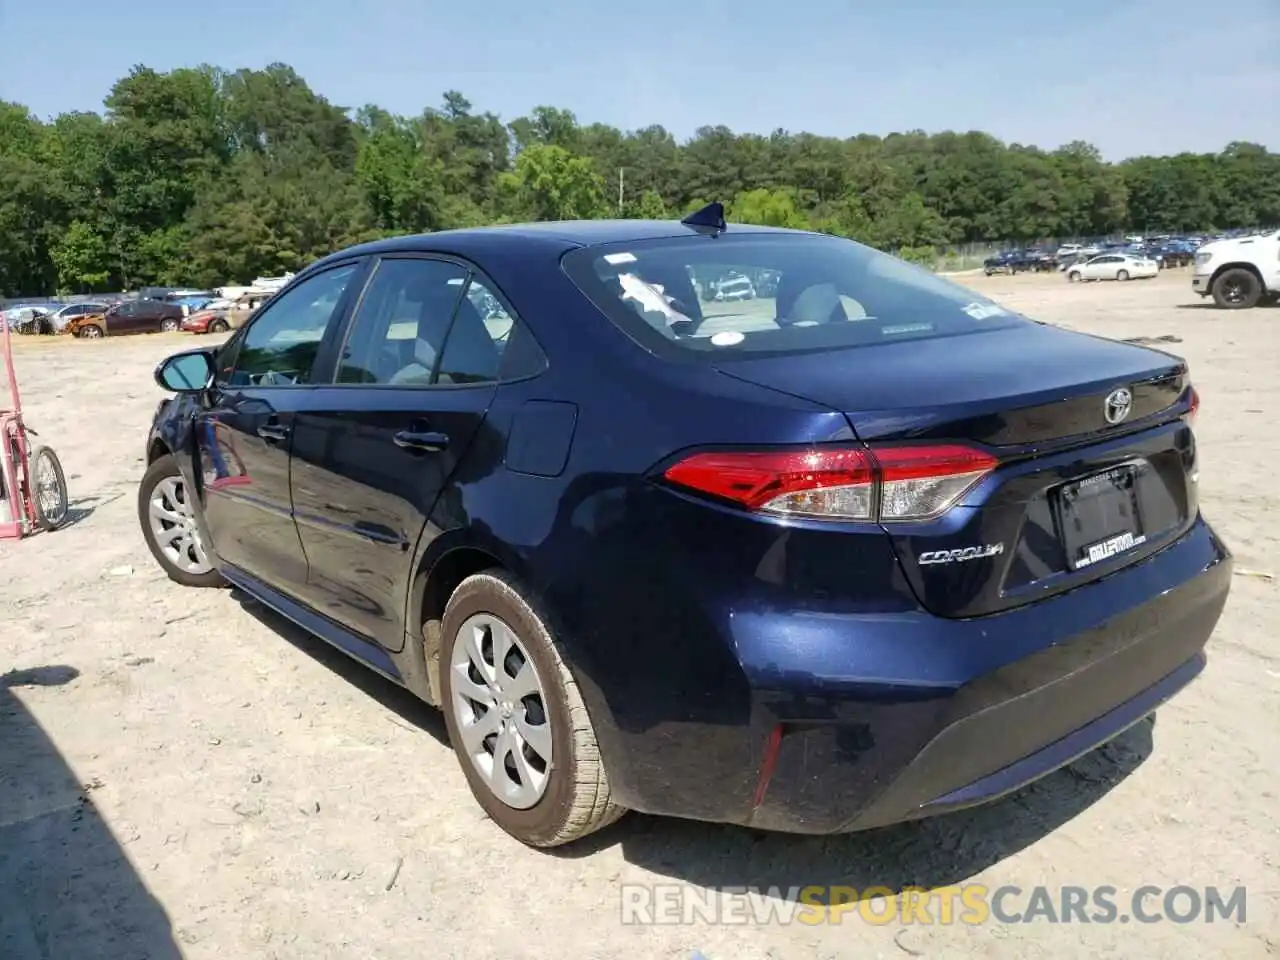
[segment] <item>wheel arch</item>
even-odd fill
[[[1246,261],[1242,262],[1230,262],[1216,268],[1208,284],[1210,291],[1224,272],[1231,270],[1242,269],[1252,274],[1258,281],[1263,292],[1268,292],[1267,286],[1259,268],[1253,263]]]
[[[157,436],[152,438],[147,448],[146,461],[146,465],[149,466],[157,460],[164,456],[172,453],[172,452],[165,440]]]
[[[503,545],[468,528],[459,528],[436,537],[424,551],[416,563],[407,594],[405,612],[406,642],[421,651],[427,689],[419,692],[435,706],[441,703],[440,669],[441,623],[449,598],[466,577],[496,566],[525,581],[524,562]],[[413,658],[415,651],[411,649],[405,652]]]

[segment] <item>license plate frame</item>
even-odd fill
[[[1054,492],[1053,500],[1055,519],[1069,572],[1078,572],[1130,551],[1147,541],[1138,493],[1140,476],[1145,466],[1140,460],[1121,464],[1060,486]]]

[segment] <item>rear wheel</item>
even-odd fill
[[[162,319],[160,327],[161,332],[174,332],[178,331],[180,327],[180,323],[178,320],[171,318]]]
[[[229,327],[226,321],[222,319],[214,319],[209,325],[208,329],[209,333],[214,334],[223,333],[228,331]]]
[[[138,514],[144,537],[153,556],[170,579],[185,586],[202,587],[222,586],[224,582],[215,568],[195,520],[194,506],[176,461],[172,455],[164,455],[153,462],[143,476],[138,492]]]
[[[1074,270],[1068,273],[1068,278],[1069,282],[1079,282],[1081,279],[1081,273]]]
[[[1130,275],[1128,271],[1122,269],[1117,272],[1116,277],[1117,281],[1126,281],[1130,279]]]
[[[96,324],[86,324],[77,330],[77,337],[84,339],[95,339],[103,337],[105,332],[102,327]]]
[[[53,531],[64,523],[69,511],[69,496],[64,470],[55,452],[50,447],[40,446],[35,448],[30,458],[31,479],[30,484],[37,524],[42,530]]]
[[[441,660],[443,710],[451,741],[473,795],[491,818],[504,830],[527,845],[552,848],[584,837],[619,819],[626,809],[613,802],[593,726],[560,644],[529,593],[507,572],[495,568],[466,578],[449,599],[441,626]]]
[[[1244,269],[1231,269],[1222,273],[1213,283],[1212,294],[1218,307],[1226,309],[1242,309],[1254,307],[1262,296],[1262,285],[1253,273]]]

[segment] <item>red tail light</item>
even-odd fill
[[[1188,400],[1189,404],[1187,413],[1184,415],[1186,420],[1189,424],[1193,424],[1198,414],[1200,406],[1200,396],[1194,386],[1188,386],[1189,394]]]
[[[683,488],[729,500],[750,510],[785,516],[894,522],[929,519],[944,513],[998,464],[996,458],[980,450],[959,444],[937,445],[885,446],[876,448],[817,447],[796,451],[770,452],[722,452],[694,454],[665,470],[664,479]]]

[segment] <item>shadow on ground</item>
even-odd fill
[[[0,675],[0,956],[7,960],[46,960],[50,958],[148,958],[152,960],[177,960],[181,957],[166,912],[148,890],[94,805],[91,794],[77,780],[57,748],[15,694],[15,688],[64,685],[78,677],[78,670],[64,666],[47,666]]]
[[[321,639],[311,634],[238,588],[232,588],[232,596],[245,611],[282,638],[395,713],[407,723],[426,732],[446,746],[449,742],[443,715],[394,682],[386,679]]]
[[[816,885],[850,886],[860,891],[881,886],[897,892],[907,887],[933,888],[962,882],[1037,842],[1093,805],[1140,766],[1153,751],[1154,714],[1105,745],[1042,780],[996,803],[926,820],[854,834],[818,837],[763,833],[740,828],[653,817],[629,816],[598,836],[563,851],[565,856],[587,855],[604,847],[620,843],[627,862],[675,880],[710,887],[778,887],[784,896],[788,888]]]
[[[782,891],[812,885],[886,887],[898,892],[906,887],[932,888],[962,882],[1037,842],[1093,805],[1138,768],[1153,752],[1154,714],[1106,744],[1051,775],[996,803],[913,823],[847,835],[820,837],[765,833],[737,827],[631,814],[614,826],[574,844],[547,853],[568,859],[584,857],[619,844],[627,862],[674,880],[709,887],[778,887]],[[399,715],[405,721],[449,744],[441,713],[238,590],[231,591],[239,603],[261,623]]]
[[[1211,299],[1204,302],[1198,303],[1186,303],[1177,305],[1177,309],[1188,310],[1196,310],[1217,311],[1227,316],[1235,311],[1229,309],[1219,308]],[[1261,300],[1253,309],[1264,308],[1280,308],[1280,300]]]

